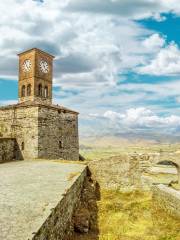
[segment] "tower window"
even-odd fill
[[[41,96],[42,98],[42,84],[39,84],[38,87],[38,96]]]
[[[27,89],[27,96],[31,96],[31,84],[28,84]]]
[[[44,97],[47,98],[48,96],[48,88],[49,87],[45,86],[44,91]]]
[[[23,85],[21,89],[21,97],[25,97],[25,85]]]
[[[63,147],[63,145],[62,141],[59,141],[59,149],[62,149]]]
[[[21,145],[21,149],[23,152],[25,145],[24,147],[24,142],[22,142]]]

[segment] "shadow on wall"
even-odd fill
[[[21,151],[16,140],[17,139],[11,138],[0,138],[0,163],[4,163],[13,161],[18,160],[23,160],[23,156]]]
[[[24,160],[24,158],[21,151],[19,144],[18,145],[17,140],[15,140],[14,153],[14,159],[17,160]]]
[[[92,180],[91,173],[88,169],[88,175],[84,183],[84,186],[81,197],[81,203],[74,215],[74,231],[73,236],[68,240],[98,240],[99,238],[98,216],[98,210],[97,201],[100,200],[100,187],[98,183]]]

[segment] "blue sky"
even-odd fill
[[[18,64],[17,53],[35,46],[56,56],[54,64],[54,102],[79,111],[80,115],[80,136],[102,135],[131,136],[152,138],[157,136],[161,138],[180,138],[180,113],[179,109],[180,99],[180,4],[178,0],[102,0],[92,0],[88,2],[83,0],[66,0],[62,1],[52,0],[37,1],[25,0],[8,0],[0,3],[1,18],[0,22],[1,26],[0,31],[1,36],[0,43],[0,101],[0,105],[15,103],[17,99]]]

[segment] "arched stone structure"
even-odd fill
[[[178,184],[180,187],[180,153],[176,152],[174,153],[170,153],[160,154],[159,161],[159,163],[165,161],[167,161],[171,163],[176,167],[178,176]]]
[[[169,153],[165,152],[163,153],[159,153],[143,154],[139,154],[139,160],[141,171],[144,172],[148,171],[149,168],[154,166],[159,163],[166,162],[168,162],[175,166],[177,170],[178,178],[178,183],[180,186],[180,152]]]

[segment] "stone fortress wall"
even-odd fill
[[[38,109],[37,107],[33,107],[29,108],[30,107],[22,108],[9,108],[7,107],[3,108],[3,106],[0,110],[0,131],[1,137],[4,137],[15,138],[19,147],[21,155],[20,153],[16,155],[17,159],[33,158],[37,158],[38,156],[38,123],[37,119],[38,113]]]
[[[122,154],[122,155],[111,157],[106,159],[102,159],[88,162],[88,165],[94,177],[98,182],[102,188],[109,189],[118,189],[123,191],[127,191],[133,190],[139,188],[141,188],[141,175],[139,162],[137,156],[131,156],[127,154]]]
[[[156,208],[160,208],[167,212],[169,214],[175,217],[180,218],[180,191],[178,191],[174,189],[169,187],[162,184],[156,186],[153,186],[152,190],[153,194],[153,201],[154,205]]]
[[[57,159],[78,160],[79,158],[78,126],[78,115],[67,111],[58,109],[54,107],[35,104],[20,106],[16,104],[15,107],[0,107],[0,136],[6,138],[15,138],[17,142],[16,159],[34,159],[38,158],[51,159]]]
[[[16,148],[17,144],[15,139],[11,138],[1,138],[0,136],[0,163],[3,163],[7,161],[11,161],[16,159]]]
[[[51,213],[49,216],[40,228],[34,235],[34,237],[32,237],[32,240],[41,240],[46,239],[50,240],[59,239],[65,239],[69,236],[70,236],[74,229],[73,216],[75,212],[79,206],[81,201],[81,196],[83,189],[85,180],[87,177],[87,168],[85,168],[81,173],[76,180],[72,185],[67,191],[57,205],[53,208]]]
[[[118,189],[122,191],[129,191],[137,189],[139,190],[152,191],[154,200],[157,206],[163,209],[172,215],[176,217],[180,217],[180,190],[176,190],[171,187],[167,185],[160,185],[156,182],[153,182],[151,178],[151,173],[150,169],[155,166],[159,163],[166,161],[171,162],[176,167],[177,171],[177,180],[180,175],[179,173],[180,165],[180,157],[179,153],[168,153],[162,154],[158,153],[142,154],[133,153],[135,154],[126,154],[108,158],[92,161],[89,163],[89,167],[93,174],[95,179],[100,183],[101,187],[107,189],[111,188]],[[179,185],[180,183],[180,177],[179,179]]]
[[[79,160],[79,153],[78,130],[78,116],[75,114],[70,112],[66,112],[58,110],[51,108],[46,108],[40,107],[38,113],[38,119],[39,117],[38,126],[38,158],[44,158],[53,159],[60,158],[68,160]]]

